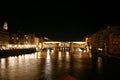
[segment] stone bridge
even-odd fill
[[[87,49],[87,43],[84,41],[77,41],[65,42],[61,42],[49,41],[45,41],[41,43],[40,44],[40,48],[43,49],[56,49],[61,51],[62,50],[66,50],[73,51],[79,48],[79,49],[83,50]]]

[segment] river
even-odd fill
[[[93,59],[91,55],[91,53],[81,52],[76,52],[72,53],[68,51],[58,51],[48,50],[46,51],[36,52],[34,53],[22,55],[17,56],[13,56],[5,58],[0,58],[0,80],[56,80],[62,77],[62,76],[69,75],[75,78],[77,79],[75,80],[114,80],[117,78],[119,78],[120,66],[119,60],[104,60],[100,57],[97,58],[99,59]]]

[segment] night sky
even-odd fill
[[[45,1],[43,2],[28,2],[30,3],[24,2],[17,2],[11,3],[7,2],[6,4],[2,4],[1,2],[0,9],[0,27],[2,27],[4,21],[6,20],[8,23],[9,28],[9,32],[13,32],[18,31],[24,33],[35,33],[37,37],[45,36],[53,40],[81,40],[84,36],[93,34],[95,32],[102,28],[105,28],[112,24],[113,25],[119,25],[120,21],[119,6],[116,1],[115,3],[112,2],[78,2],[69,1],[63,2],[49,1]]]

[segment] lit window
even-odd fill
[[[113,41],[112,44],[114,45],[118,45],[118,42],[117,41]]]

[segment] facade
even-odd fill
[[[30,44],[34,45],[35,43],[35,39],[36,37],[34,33],[30,33],[29,36]]]
[[[36,43],[36,39],[35,34],[27,34],[29,35],[24,34],[14,33],[15,34],[10,34],[10,38],[9,42],[10,44],[19,45],[26,45],[24,44],[29,45],[27,44],[31,45],[34,45]]]
[[[23,44],[24,38],[21,37],[23,35],[17,34],[17,33],[12,33],[12,34],[11,33],[9,37],[10,37],[9,42],[10,44],[15,45],[15,44],[18,45],[18,44]],[[22,39],[21,39],[22,38]],[[21,41],[22,40],[22,41]]]
[[[92,50],[96,51],[100,51],[104,53],[105,54],[112,54],[112,55],[116,54],[120,54],[120,27],[118,26],[110,26],[110,27],[103,29],[95,33],[91,36],[91,44]]]

